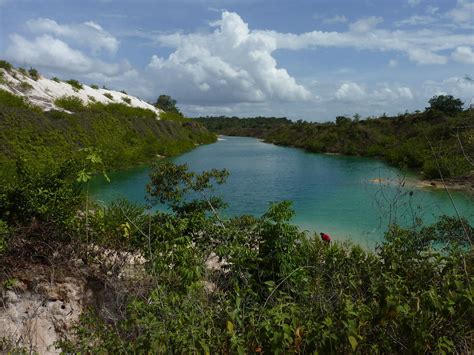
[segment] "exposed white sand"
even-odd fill
[[[83,88],[79,90],[75,89],[69,84],[63,81],[58,82],[42,77],[36,81],[14,69],[10,72],[0,68],[3,73],[3,78],[6,83],[0,83],[0,89],[8,91],[16,95],[25,97],[33,104],[40,107],[46,111],[54,109],[62,110],[54,105],[54,101],[58,98],[65,96],[73,96],[78,97],[83,101],[85,105],[95,102],[99,102],[107,104],[112,103],[122,103],[133,107],[137,107],[151,110],[157,114],[157,119],[159,119],[160,110],[148,103],[138,98],[118,91],[103,89],[94,89],[87,85],[82,84]],[[20,83],[28,83],[33,88],[26,90],[21,90]],[[108,94],[112,95],[112,100],[103,95]],[[130,99],[130,104],[124,101],[123,98]]]

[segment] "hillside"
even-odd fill
[[[52,80],[26,78],[18,69],[0,70],[3,75],[3,83],[0,89],[0,178],[10,179],[15,174],[17,161],[25,161],[30,169],[34,171],[48,170],[60,166],[66,161],[77,158],[82,148],[93,148],[98,150],[107,170],[126,168],[153,161],[158,156],[167,156],[176,155],[193,148],[197,145],[215,141],[216,137],[200,124],[182,119],[159,119],[160,110],[136,98],[120,93],[121,97],[128,97],[131,102],[104,102],[105,96],[101,98],[102,92],[117,96],[117,92],[106,90],[96,90],[85,86],[80,90],[75,91],[69,83],[57,83]],[[20,94],[13,83],[21,77],[24,83],[31,83],[32,88]],[[84,101],[80,99],[92,91],[97,91],[97,100]]]
[[[57,78],[49,79],[45,78],[34,69],[27,71],[20,68],[16,69],[4,61],[0,61],[0,89],[4,90],[18,96],[23,97],[34,105],[39,107],[46,111],[53,110],[62,110],[62,107],[57,105],[56,100],[65,97],[75,97],[81,100],[86,105],[96,103],[101,103],[105,104],[116,103],[126,104],[127,106],[146,109],[153,111],[159,119],[161,110],[146,102],[138,98],[123,92],[82,84],[74,79],[63,81]]]

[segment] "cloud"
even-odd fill
[[[106,31],[97,23],[90,21],[79,24],[63,25],[58,24],[56,21],[46,18],[40,18],[27,21],[25,26],[28,30],[37,35],[40,34],[47,34],[52,35],[66,39],[72,39],[80,45],[91,49],[95,54],[103,50],[111,53],[115,53],[119,46],[119,42],[116,38]]]
[[[122,65],[104,62],[100,60],[91,58],[80,51],[72,48],[66,43],[61,40],[45,34],[37,37],[31,41],[18,34],[12,34],[10,37],[10,44],[6,51],[6,57],[20,63],[28,63],[28,65],[40,66],[77,73],[92,73],[99,72],[109,76],[117,75],[128,69],[129,65]]]
[[[390,68],[394,68],[398,66],[398,61],[394,59],[392,59],[388,62],[390,63],[388,64]]]
[[[474,13],[474,2],[472,2],[468,0],[458,0],[457,3],[456,7],[448,12],[447,15],[449,17],[453,20],[458,23],[472,22],[473,21]]]
[[[418,5],[424,0],[408,0],[408,4],[413,7]]]
[[[381,17],[377,17],[373,16],[366,18],[360,19],[349,26],[350,30],[354,32],[364,33],[369,31],[373,29],[379,24],[383,22],[383,18]]]
[[[427,25],[432,23],[436,21],[435,17],[429,16],[414,15],[406,19],[399,21],[398,21],[394,24],[398,27],[405,26],[407,25],[410,26],[414,26]]]
[[[352,82],[347,82],[342,84],[336,92],[335,95],[336,99],[337,99],[341,101],[359,101],[367,97],[367,94],[363,88],[356,83]]]
[[[422,87],[422,91],[426,97],[431,97],[435,95],[452,95],[460,98],[467,102],[472,99],[472,94],[474,91],[474,81],[469,80],[465,78],[455,76],[446,79],[442,81],[434,81],[430,80],[425,82]]]
[[[163,90],[177,97],[192,102],[209,103],[262,102],[267,100],[300,101],[309,100],[313,98],[311,93],[303,86],[298,83],[285,69],[277,67],[277,63],[271,52],[277,49],[275,40],[271,37],[262,35],[258,32],[250,31],[247,24],[236,13],[222,12],[222,19],[213,24],[216,28],[213,33],[200,33],[184,34],[178,33],[157,36],[160,45],[175,48],[168,58],[153,56],[148,67]]]
[[[378,106],[385,105],[389,102],[392,102],[398,100],[412,100],[414,97],[410,88],[403,86],[390,86],[386,84],[380,84],[372,90],[368,91],[362,86],[354,82],[349,81],[342,84],[337,90],[334,95],[334,97],[337,101],[348,102],[359,102],[363,101],[367,106]]]
[[[452,53],[451,57],[456,61],[461,63],[470,64],[474,64],[474,53],[472,49],[472,48],[465,46],[461,46],[456,48],[456,50]]]
[[[348,21],[346,17],[343,15],[335,15],[329,18],[325,18],[321,21],[325,24],[332,24],[345,23]]]

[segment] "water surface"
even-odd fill
[[[230,174],[227,184],[220,186],[217,190],[231,206],[223,213],[228,216],[243,214],[262,215],[272,201],[293,200],[296,215],[293,221],[303,229],[318,232],[323,231],[340,240],[349,239],[370,248],[381,239],[389,222],[397,222],[410,227],[418,217],[427,223],[433,222],[441,214],[455,215],[455,210],[446,192],[441,190],[401,186],[404,180],[416,178],[413,174],[391,167],[377,159],[316,154],[297,149],[266,144],[256,139],[239,137],[222,137],[217,143],[203,146],[173,159],[177,163],[187,163],[191,170],[200,171],[216,168],[229,170]],[[144,204],[145,186],[148,182],[149,169],[143,167],[136,169],[111,174],[111,184],[95,179],[91,190],[94,197],[105,202],[121,197]],[[463,216],[474,222],[474,198],[459,192],[451,192],[456,206]],[[382,184],[371,181],[375,179],[390,180],[393,184]]]

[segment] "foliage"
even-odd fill
[[[93,89],[97,89],[95,90],[99,89],[98,85],[94,84],[91,84],[91,88]]]
[[[103,95],[110,100],[114,101],[112,100],[114,100],[112,95],[109,93],[104,93]]]
[[[470,247],[463,239],[459,221],[446,217],[434,225],[413,232],[393,225],[377,252],[368,251],[356,246],[335,243],[328,245],[301,233],[289,221],[293,214],[290,202],[274,203],[261,218],[239,217],[231,219],[218,219],[215,214],[203,214],[202,206],[211,198],[208,194],[214,178],[219,182],[225,176],[216,171],[197,174],[188,171],[187,167],[167,163],[159,166],[152,172],[149,192],[156,201],[168,203],[174,213],[157,212],[150,216],[121,202],[109,208],[101,218],[100,230],[114,232],[121,247],[141,250],[149,261],[148,271],[154,282],[145,296],[129,298],[127,310],[120,320],[110,324],[94,311],[84,316],[73,340],[60,343],[64,352],[135,353],[199,352],[208,353],[290,353],[400,353],[411,352],[468,353],[472,347],[470,324],[473,307],[472,291],[474,256]],[[120,233],[126,215],[133,224],[131,233]],[[213,253],[221,262],[219,267],[206,267],[206,262]],[[444,247],[437,249],[431,246],[441,241]],[[109,219],[113,221],[109,226],[104,225]]]
[[[51,77],[51,80],[56,82],[59,83],[62,81],[57,77],[53,77],[52,79]]]
[[[27,108],[29,107],[28,103],[24,97],[15,95],[5,90],[0,89],[0,105],[8,107],[17,108]]]
[[[0,68],[5,69],[7,71],[11,71],[13,68],[12,64],[4,60],[0,60]]]
[[[30,69],[28,71],[29,76],[34,80],[37,81],[40,77],[39,72],[35,69],[30,67]]]
[[[23,93],[27,93],[29,91],[33,89],[33,86],[27,82],[21,82],[17,85],[17,89]]]
[[[28,73],[26,69],[22,67],[18,67],[17,70],[20,73],[24,76],[28,76]]]
[[[436,110],[444,113],[450,115],[454,115],[463,111],[463,107],[464,103],[458,98],[454,98],[452,95],[440,95],[432,97],[429,101],[430,106],[428,109],[432,110]]]
[[[292,122],[284,118],[246,118],[240,119],[236,117],[202,117],[195,119],[211,130],[219,134],[248,136],[262,138],[271,143],[302,148],[312,152],[382,157],[388,162],[399,167],[419,170],[428,178],[440,178],[440,171],[445,178],[467,174],[472,170],[472,165],[466,157],[474,157],[474,145],[469,143],[469,139],[474,129],[469,123],[472,118],[469,111],[460,112],[453,116],[448,116],[438,110],[429,110],[423,113],[408,114],[397,117],[389,117],[385,116],[358,121],[342,116],[336,117],[336,124],[329,122],[324,123],[299,121]]]
[[[166,112],[178,113],[179,115],[179,111],[176,105],[177,102],[168,95],[160,95],[157,100],[154,106]]]
[[[4,221],[0,219],[0,255],[4,253],[6,251],[7,247],[7,237],[9,233],[9,229],[7,223]],[[3,196],[2,199],[3,201]]]
[[[19,160],[16,165],[16,176],[9,183],[3,184],[0,188],[0,219],[11,226],[24,225],[37,221],[50,224],[63,225],[69,223],[74,216],[80,195],[78,185],[70,182],[72,177],[75,173],[74,163],[70,162],[57,169],[51,169],[45,173],[40,173],[33,171],[26,160]]]
[[[78,90],[82,90],[83,88],[82,84],[78,81],[74,79],[69,79],[71,80],[67,80],[66,83],[67,83],[73,87],[73,89]]]
[[[77,112],[84,111],[86,108],[82,99],[76,96],[63,96],[59,98],[58,98],[53,102],[56,106],[72,112]]]
[[[15,162],[21,157],[27,159],[29,167],[39,171],[58,167],[70,158],[78,158],[78,149],[86,147],[95,147],[102,151],[101,157],[108,170],[125,168],[151,162],[159,155],[166,156],[175,155],[194,148],[198,144],[211,143],[216,139],[214,135],[195,122],[186,123],[157,120],[155,112],[149,110],[116,103],[107,104],[91,103],[85,107],[77,105],[66,106],[73,114],[53,110],[45,112],[31,108],[23,98],[0,89],[0,165],[0,179],[15,176]]]
[[[179,122],[189,122],[189,119],[184,118],[184,117],[181,113],[171,112],[167,112],[164,111],[160,112],[160,119],[163,120]]]
[[[128,104],[131,104],[131,99],[128,97],[122,97],[122,101],[123,101]]]

